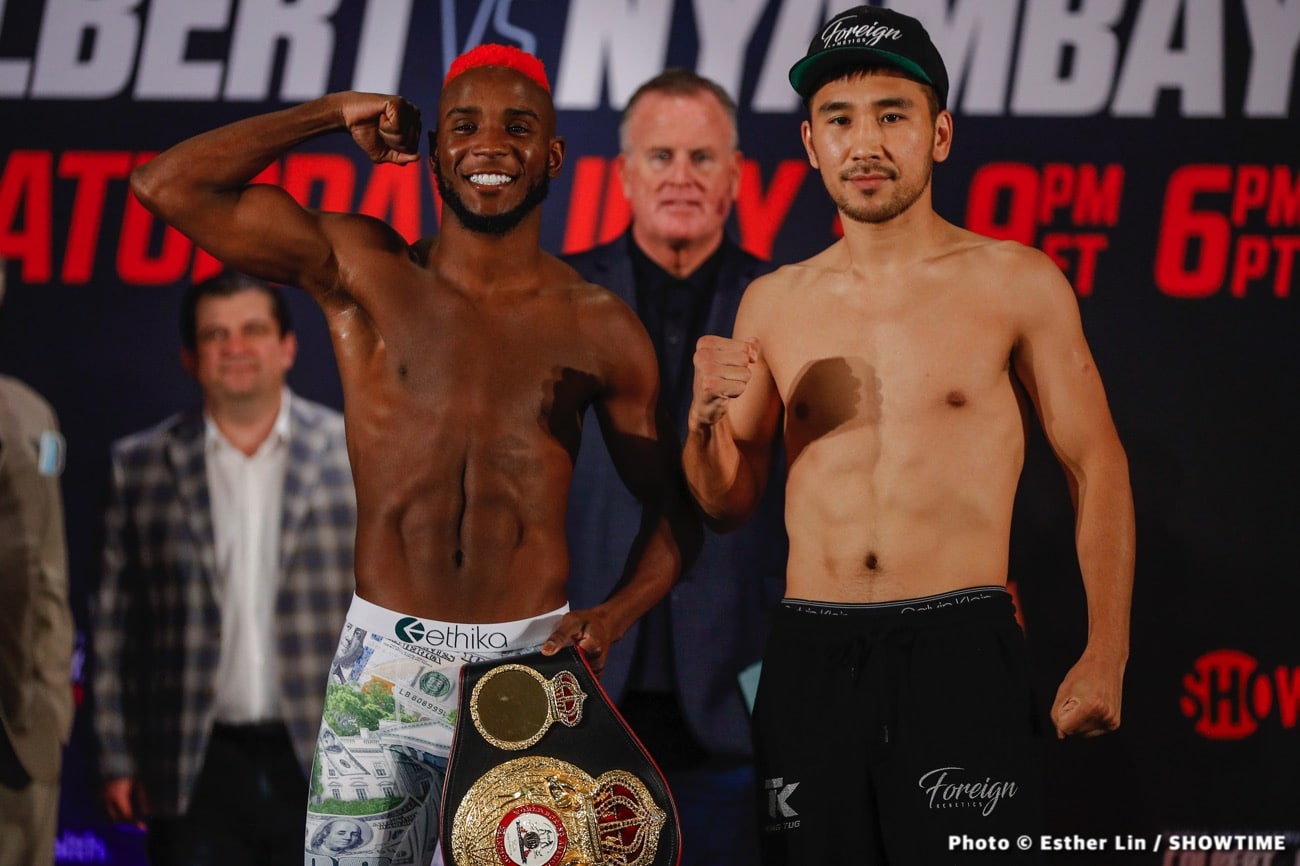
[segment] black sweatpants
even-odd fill
[[[1037,844],[1042,802],[1040,721],[1031,695],[1022,635],[1009,594],[1002,587],[983,587],[919,599],[868,605],[838,605],[787,599],[777,613],[766,651],[755,708],[755,737],[760,783],[765,866],[838,863],[925,866],[970,863],[1038,862],[1033,854],[1020,854],[1016,839],[1027,834]],[[1006,839],[1009,850],[966,854],[954,837]]]

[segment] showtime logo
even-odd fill
[[[1283,728],[1294,729],[1300,714],[1300,667],[1277,666],[1271,669],[1262,669],[1256,659],[1240,650],[1218,649],[1201,656],[1183,678],[1184,694],[1179,702],[1185,717],[1195,720],[1194,731],[1209,739],[1222,740],[1240,739],[1254,735],[1262,721],[1275,713]]]

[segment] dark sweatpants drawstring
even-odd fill
[[[912,629],[896,627],[897,620],[891,620],[868,629],[842,645],[834,656],[836,663],[847,667],[848,676],[855,688],[861,683],[864,677],[874,677],[879,687],[866,692],[870,697],[869,713],[863,722],[877,728],[882,742],[888,744],[891,740],[891,732],[897,729],[897,716],[902,691],[909,688],[904,681],[905,662],[914,644],[914,633]]]

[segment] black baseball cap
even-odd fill
[[[802,98],[807,99],[824,74],[836,67],[864,62],[884,63],[934,88],[941,108],[946,106],[949,84],[946,68],[927,31],[917,19],[891,9],[864,5],[852,8],[835,16],[814,36],[806,55],[791,68],[788,79]]]

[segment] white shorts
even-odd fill
[[[438,843],[438,806],[457,717],[460,668],[466,663],[534,652],[550,635],[569,606],[530,619],[490,624],[449,623],[400,614],[354,596],[327,682],[325,706],[310,783],[305,840],[305,866],[428,866]]]

